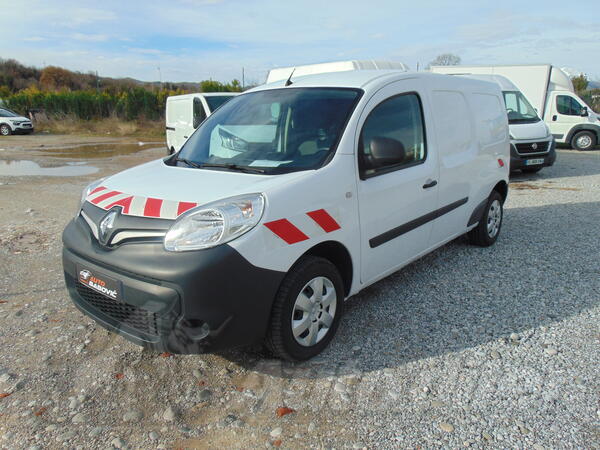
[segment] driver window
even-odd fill
[[[367,177],[412,166],[423,162],[426,157],[425,143],[421,104],[417,95],[410,93],[396,96],[382,102],[371,111],[364,124],[361,133],[359,143],[359,163],[362,177]],[[378,146],[386,145],[393,146],[398,154],[394,159],[387,162],[376,157],[372,153],[373,145]]]
[[[556,100],[557,108],[558,113],[564,115],[580,116],[582,114],[583,108],[579,103],[570,96],[562,95],[558,95]]]

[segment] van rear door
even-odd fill
[[[369,283],[385,276],[418,256],[428,248],[432,223],[431,213],[436,209],[438,188],[438,165],[429,134],[430,114],[427,109],[427,100],[422,93],[421,80],[409,79],[390,84],[378,91],[369,101],[362,112],[358,127],[357,146],[357,156],[359,164],[358,192],[361,235],[361,279],[363,283]]]
[[[193,102],[194,98],[190,96],[185,96],[168,99],[166,115],[167,116],[166,123],[167,142],[170,149],[172,148],[177,152],[185,142],[193,130]]]

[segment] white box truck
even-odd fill
[[[536,111],[520,90],[508,79],[501,75],[456,75],[497,83],[502,92],[508,118],[510,134],[511,148],[510,168],[511,172],[520,171],[527,173],[534,173],[539,171],[544,167],[553,165],[556,159],[555,141],[547,125],[541,120]]]
[[[179,151],[183,145],[195,129],[216,109],[238,94],[230,92],[223,93],[196,93],[181,95],[171,96],[167,98],[166,107],[166,141],[169,154]]]
[[[565,143],[578,150],[590,150],[600,142],[600,117],[580,98],[576,95],[570,78],[559,68],[546,63],[539,65],[503,65],[481,66],[435,66],[430,69],[434,72],[448,74],[479,75],[477,74],[501,75],[513,82],[531,103],[548,126],[557,143]]]
[[[400,62],[383,61],[373,60],[349,60],[306,65],[296,66],[273,69],[268,73],[266,83],[270,83],[282,80],[287,80],[293,72],[293,77],[296,77],[323,73],[340,72],[355,70],[394,70],[407,71],[408,67],[404,64]]]

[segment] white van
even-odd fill
[[[66,284],[76,306],[106,328],[150,349],[180,353],[195,353],[265,342],[277,357],[300,361],[320,353],[334,337],[347,298],[457,237],[467,234],[472,244],[492,246],[500,232],[508,184],[510,154],[507,117],[498,84],[465,78],[425,73],[367,70],[313,75],[257,87],[232,99],[205,120],[175,155],[135,167],[91,184],[83,191],[80,210],[63,232],[63,261]]]
[[[568,75],[559,68],[548,64],[540,65],[506,65],[484,66],[436,66],[431,69],[436,73],[472,75],[483,74],[502,75],[515,84],[531,103],[538,113],[548,126],[557,143],[567,144],[578,150],[590,150],[600,142],[600,117],[580,98],[576,94],[572,83]]]
[[[547,125],[541,120],[533,107],[526,98],[512,82],[502,75],[467,75],[468,77],[497,83],[502,91],[508,117],[511,147],[510,171],[520,170],[526,173],[535,173],[548,166],[552,166],[556,159],[555,141]],[[431,71],[436,72],[435,68]]]
[[[166,108],[166,137],[167,147],[169,154],[177,152],[192,133],[212,112],[238,94],[236,93],[226,92],[228,93],[197,93],[173,96],[167,97]]]

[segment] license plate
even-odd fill
[[[81,266],[78,266],[78,279],[80,283],[93,290],[107,297],[116,301],[121,301],[121,286],[120,282],[109,277],[103,274]]]
[[[544,159],[542,158],[538,159],[530,159],[525,161],[525,164],[526,166],[543,164],[544,163]]]

